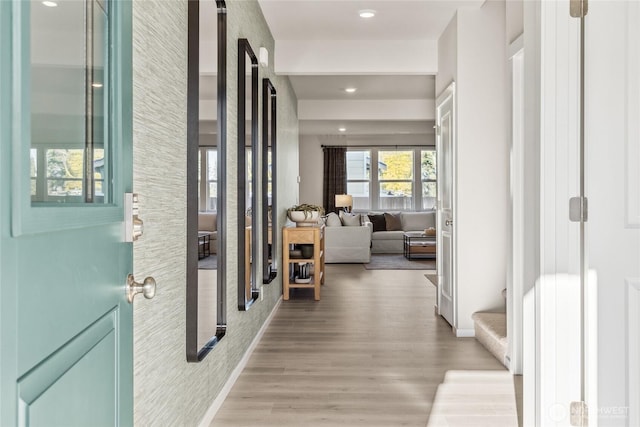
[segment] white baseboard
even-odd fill
[[[454,327],[453,329],[456,337],[475,337],[475,330],[473,329],[459,329]]]
[[[232,372],[227,381],[205,414],[198,427],[209,427],[226,398],[230,392],[233,386],[246,366],[253,352],[257,346],[274,316],[282,301],[282,295],[273,308],[271,312],[254,338],[247,350],[238,364]]]

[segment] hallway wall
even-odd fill
[[[187,11],[187,0],[163,1],[136,0],[133,5],[134,65],[134,191],[140,195],[140,214],[145,224],[145,234],[134,246],[134,272],[137,277],[154,276],[159,284],[154,300],[135,299],[134,309],[134,423],[141,426],[198,425],[281,296],[281,277],[263,288],[264,299],[255,303],[247,313],[237,311],[237,259],[235,255],[237,236],[236,202],[237,182],[236,116],[237,96],[237,38],[247,37],[256,53],[261,46],[267,47],[273,59],[274,43],[257,2],[228,0],[228,94],[228,172],[228,211],[227,308],[228,333],[201,363],[186,363],[185,347],[186,289],[185,203],[186,199]],[[296,202],[297,191],[290,191],[298,173],[298,148],[297,101],[287,78],[274,76],[272,63],[268,69],[260,67],[259,78],[269,77],[278,91],[278,190],[281,225],[284,221],[286,207]]]
[[[509,189],[508,185],[509,163],[507,91],[506,21],[504,0],[489,0],[479,10],[460,10],[440,38],[439,50],[442,54],[439,58],[440,73],[436,76],[436,87],[438,95],[452,80],[456,80],[457,140],[457,202],[456,219],[457,304],[458,310],[456,328],[465,335],[473,334],[472,313],[482,310],[504,309],[504,301],[500,293],[506,286]]]

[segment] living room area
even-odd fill
[[[386,120],[371,121],[369,126],[361,127],[344,119],[338,130],[347,129],[340,135],[330,136],[317,134],[318,126],[300,122],[300,202],[323,206],[326,210],[326,263],[363,263],[365,268],[378,269],[423,269],[435,272],[436,244],[437,158],[435,148],[434,119],[428,113],[419,118],[402,123]],[[338,86],[355,86],[359,80],[363,88],[349,98],[362,99],[373,96],[369,88],[392,85],[403,80],[396,76],[340,77],[332,76],[331,80]],[[423,102],[433,101],[435,79],[431,76],[411,76],[401,87],[415,85],[416,89],[412,94],[397,92],[393,96],[422,97]],[[297,83],[294,77],[294,85],[310,85],[317,78],[306,78]]]

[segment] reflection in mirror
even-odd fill
[[[238,308],[246,311],[259,296],[259,288],[257,282],[257,252],[259,237],[257,232],[259,228],[256,214],[257,210],[258,158],[258,61],[251,47],[246,39],[238,39],[238,216],[238,276],[239,280],[238,289]]]
[[[226,225],[225,199],[226,149],[226,8],[224,2],[189,0],[188,115],[187,184],[187,361],[194,362],[202,360],[226,333],[225,280],[225,237],[223,231]]]
[[[33,206],[48,203],[110,203],[109,152],[109,58],[109,4],[102,0],[90,0],[82,2],[71,0],[59,0],[60,8],[47,7],[39,1],[31,1],[31,30],[31,142],[30,155],[31,199]],[[60,46],[64,46],[64,56],[60,52]]]
[[[277,219],[276,192],[277,179],[276,154],[276,138],[277,134],[276,109],[276,91],[270,80],[265,78],[263,82],[262,107],[262,192],[263,196],[262,215],[263,250],[263,283],[270,283],[277,275],[277,233],[273,233],[278,223]]]

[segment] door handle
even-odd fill
[[[132,274],[128,274],[127,279],[127,283],[125,291],[127,296],[128,302],[132,304],[134,297],[141,292],[146,299],[151,299],[155,296],[156,290],[156,280],[152,277],[146,277],[142,283],[136,282]]]
[[[445,221],[445,225],[448,226],[454,225],[453,224],[453,220],[446,219],[448,220]]]

